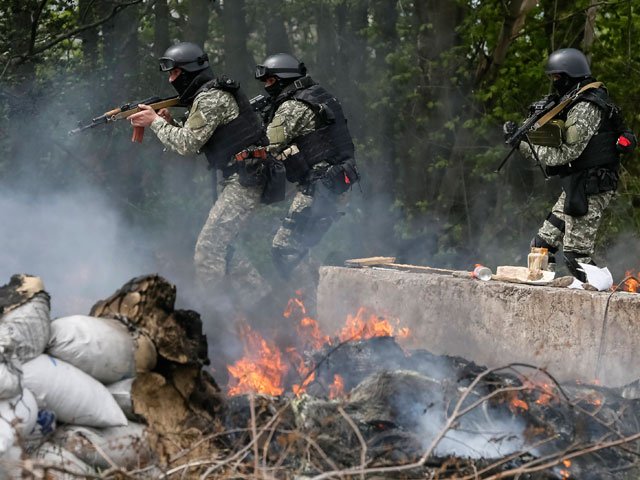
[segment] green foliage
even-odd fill
[[[234,60],[224,49],[230,40],[242,42],[256,62],[265,56],[270,21],[280,18],[294,53],[304,59],[312,76],[325,80],[345,105],[358,149],[358,159],[364,178],[361,192],[353,191],[353,214],[330,234],[318,254],[336,259],[335,251],[357,248],[366,252],[405,255],[405,260],[465,265],[484,256],[497,262],[500,255],[517,259],[558,193],[557,186],[543,181],[538,171],[516,154],[500,175],[493,172],[508,150],[503,144],[501,125],[505,120],[522,121],[529,104],[549,92],[550,84],[542,71],[546,57],[553,49],[569,46],[581,47],[585,34],[587,0],[571,2],[540,1],[506,41],[502,31],[514,0],[457,0],[449,2],[366,0],[244,0],[248,32],[225,32],[224,2],[212,2],[206,45],[217,74]],[[57,42],[50,42],[89,22],[105,18],[112,11],[110,2],[79,2],[93,7],[91,18],[80,18],[78,1],[49,1],[34,24],[38,2],[0,1],[0,171],[6,183],[16,181],[27,153],[38,176],[54,188],[64,188],[83,178],[110,192],[127,216],[147,228],[166,228],[168,219],[179,219],[192,238],[210,204],[209,182],[203,163],[189,164],[184,175],[163,164],[170,156],[161,154],[149,132],[142,147],[128,145],[128,126],[94,132],[75,144],[61,132],[119,102],[154,93],[172,94],[165,77],[156,70],[156,6],[148,2],[125,8],[111,20]],[[640,81],[640,52],[637,48],[640,14],[630,0],[598,3],[593,43],[587,47],[596,77],[605,82],[631,128],[640,132]],[[640,164],[638,152],[626,160],[620,193],[603,224],[601,245],[609,245],[622,231],[640,232]],[[168,1],[169,42],[188,37],[194,19],[189,17],[193,0]],[[268,241],[248,234],[245,243],[259,265],[267,257]],[[37,129],[43,141],[21,144],[19,132],[28,126]],[[258,222],[277,224],[283,206],[272,209]],[[168,188],[167,171],[180,180],[181,188]],[[251,95],[261,88],[257,82],[245,86]],[[497,51],[504,46],[506,53],[498,63]],[[252,65],[245,66],[250,77]]]

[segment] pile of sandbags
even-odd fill
[[[219,406],[217,386],[210,377],[202,373],[202,365],[207,363],[206,344],[198,314],[173,310],[175,288],[159,276],[141,277],[130,282],[108,299],[97,304],[89,315],[75,315],[50,320],[50,299],[40,279],[29,275],[14,275],[9,284],[0,287],[0,478],[20,478],[25,459],[30,459],[29,466],[50,478],[65,478],[69,475],[89,475],[109,468],[131,470],[161,462],[177,450],[183,442],[174,443],[184,429],[189,430],[191,439],[205,435]]]

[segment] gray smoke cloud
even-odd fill
[[[86,313],[96,301],[109,295],[129,279],[153,268],[151,258],[141,239],[123,221],[100,191],[75,190],[65,192],[53,192],[43,196],[35,196],[26,191],[5,191],[0,194],[0,222],[3,226],[3,234],[0,238],[0,277],[6,282],[14,273],[28,273],[40,276],[52,298],[52,316]]]

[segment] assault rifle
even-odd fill
[[[507,122],[504,128],[506,137],[504,142],[511,147],[511,151],[507,155],[494,172],[499,173],[511,156],[518,148],[521,141],[525,141],[529,146],[536,163],[542,172],[545,178],[549,178],[528,136],[529,132],[537,130],[542,124],[541,119],[551,111],[558,103],[557,97],[553,95],[549,95],[534,103],[530,107],[530,115],[518,129],[513,122]]]
[[[596,89],[604,85],[600,82],[593,82],[569,92],[559,99],[554,95],[547,96],[531,105],[530,110],[530,115],[520,127],[512,130],[507,128],[508,122],[505,125],[505,134],[508,135],[505,141],[512,149],[497,168],[496,173],[500,171],[514,152],[518,147],[521,141],[525,141],[529,146],[537,165],[541,170],[545,178],[549,178],[529,138],[529,133],[535,131],[549,122],[559,113],[577,99],[580,94],[589,89]]]
[[[272,97],[260,94],[250,99],[250,104],[252,108],[255,112],[259,113],[262,118],[268,112],[271,107],[272,103]]]
[[[140,111],[138,104],[145,104],[157,111],[161,109],[178,105],[179,101],[179,96],[164,98],[154,96],[143,100],[130,102],[106,112],[98,117],[93,118],[90,122],[83,124],[79,121],[78,128],[68,131],[69,135],[73,135],[88,129],[93,128],[99,125],[105,124],[126,118]],[[132,141],[141,142],[144,131],[144,127],[134,127],[134,131]]]

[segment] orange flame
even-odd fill
[[[562,463],[566,469],[561,469],[559,472],[562,478],[562,480],[568,480],[570,477],[570,473],[568,469],[569,469],[572,464],[571,460],[567,459],[563,459],[565,460],[562,460]]]
[[[519,409],[526,411],[530,408],[529,407],[528,404],[517,396],[513,396],[509,403],[509,408],[514,414],[516,410]]]
[[[284,392],[282,386],[284,377],[288,371],[288,366],[282,362],[282,353],[274,344],[267,341],[258,333],[254,331],[247,325],[241,325],[241,333],[244,344],[245,356],[233,365],[227,366],[228,371],[231,375],[228,390],[229,395],[238,395],[252,392],[273,395],[280,395]]]
[[[634,278],[626,278],[628,279],[624,282],[622,290],[628,292],[637,293],[640,288],[640,282]],[[640,272],[634,274],[632,270],[625,271],[625,277],[633,277],[640,278]]]
[[[345,392],[344,391],[344,380],[341,375],[335,374],[334,376],[334,380],[332,384],[329,388],[329,399],[335,399],[344,396]]]
[[[331,343],[330,338],[322,333],[317,322],[313,319],[309,317],[304,317],[300,322],[297,328],[299,338],[303,339],[306,348],[320,349],[323,345]]]
[[[312,371],[312,367],[305,364],[302,357],[294,347],[290,347],[286,350],[290,360],[296,369],[303,384],[292,384],[292,392],[297,396],[301,395],[306,389],[309,384],[315,380],[315,372]]]
[[[249,326],[243,325],[240,332],[244,343],[244,357],[231,365],[227,366],[230,375],[228,395],[238,395],[252,392],[273,395],[281,395],[285,389],[285,379],[290,378],[289,372],[297,372],[299,381],[291,386],[291,391],[298,396],[315,380],[315,365],[308,365],[295,347],[285,348],[284,362],[282,351],[272,342],[267,341],[258,333],[252,330]],[[344,341],[394,335],[402,340],[410,335],[409,329],[393,325],[391,321],[370,312],[365,308],[360,308],[355,316],[348,315],[345,328],[338,334],[339,341]],[[307,310],[301,298],[302,292],[296,291],[297,297],[290,299],[283,313],[284,318],[300,321],[296,328],[301,348],[318,350],[325,345],[330,345],[335,341],[322,332],[316,320],[307,315]],[[344,395],[344,380],[336,374],[333,384],[329,388],[330,399]],[[400,324],[397,319],[394,324]]]
[[[371,312],[364,307],[360,307],[355,316],[348,315],[345,327],[339,332],[338,337],[341,342],[353,340],[367,339],[384,336],[394,336],[394,334],[399,338],[407,338],[410,334],[409,328],[400,328],[395,332],[396,328],[392,325],[390,321]]]

